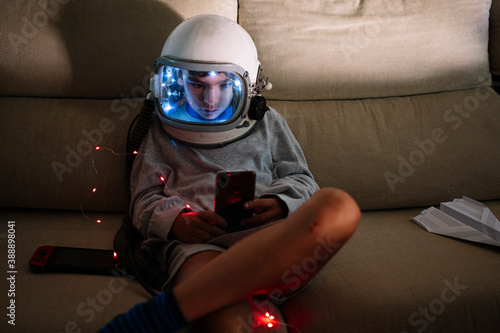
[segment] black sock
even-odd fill
[[[175,296],[171,289],[163,292],[158,296],[151,300],[134,306],[128,313],[117,316],[98,332],[107,333],[118,332],[122,333],[131,332],[154,332],[173,333],[179,331],[187,323],[179,307]]]

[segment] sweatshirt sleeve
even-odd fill
[[[142,144],[133,166],[130,182],[131,192],[131,198],[130,213],[132,217],[134,225],[141,233],[143,237],[148,238],[157,237],[166,240],[177,216],[184,211],[190,211],[189,206],[180,198],[171,194],[168,190],[167,183],[172,174],[172,169],[166,164],[160,163],[161,147],[154,142],[154,138],[151,129]]]
[[[283,117],[273,110],[271,111],[277,114],[276,121],[270,122],[268,130],[270,131],[269,135],[272,135],[273,139],[269,141],[273,162],[272,176],[273,180],[271,185],[263,196],[276,195],[287,204],[289,214],[295,211],[298,207],[312,196],[319,188],[308,168],[306,159],[300,146]]]

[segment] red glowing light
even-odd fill
[[[100,224],[102,222],[99,218],[98,220],[97,218],[96,223]]]
[[[118,255],[117,254],[116,252],[113,252],[113,256],[115,260],[116,259]]]
[[[138,151],[133,151],[133,154],[138,154]]]
[[[190,209],[192,207],[188,204],[186,204],[186,208]]]
[[[99,146],[97,146],[96,145],[95,150],[99,150],[102,148]]]
[[[94,194],[97,190],[97,188],[93,188],[92,191]]]
[[[278,325],[278,321],[276,320],[275,316],[270,314],[269,312],[266,312],[265,315],[260,315],[258,320],[256,324],[257,324],[257,326],[263,327],[272,328]]]
[[[160,176],[160,180],[163,182],[165,182],[165,178],[162,176]]]

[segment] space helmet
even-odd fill
[[[172,31],[165,43],[160,56],[156,61],[150,81],[150,89],[154,95],[157,113],[163,128],[171,138],[189,146],[204,147],[219,147],[239,139],[247,135],[268,109],[265,100],[261,95],[263,89],[270,89],[271,85],[263,76],[255,45],[250,36],[241,26],[228,18],[216,15],[200,15],[185,20]]]

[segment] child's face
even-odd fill
[[[232,83],[228,76],[222,72],[193,72],[182,70],[182,78],[179,78],[178,83],[183,86],[186,94],[187,101],[197,114],[203,118],[209,120],[214,120],[229,107],[233,97]]]

